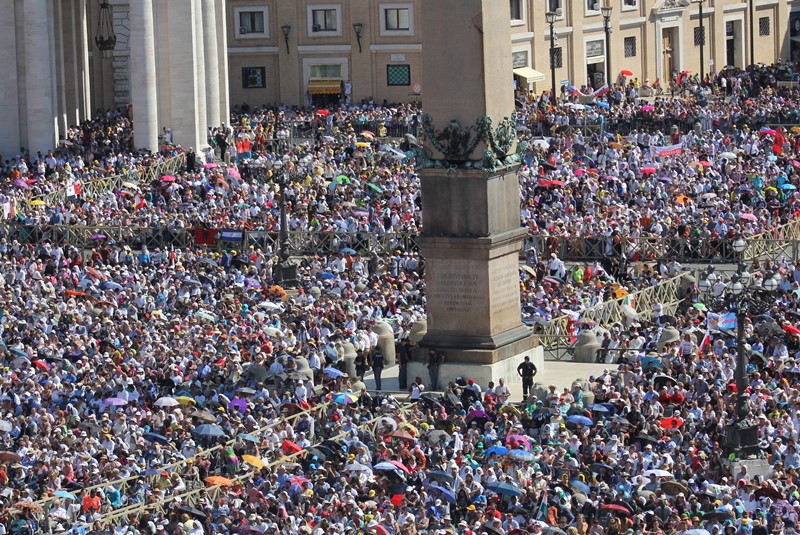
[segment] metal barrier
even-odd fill
[[[622,304],[630,304],[637,312],[641,320],[648,320],[652,314],[652,306],[657,303],[662,305],[664,314],[673,315],[682,300],[682,289],[690,283],[691,272],[686,272],[666,280],[661,283],[630,294],[624,297],[605,302],[599,305],[581,311],[580,321],[589,321],[600,327],[608,328],[615,324],[624,320],[625,316],[622,309]],[[573,336],[573,328],[576,321],[572,316],[564,315],[553,319],[543,326],[537,334],[546,350],[557,348]]]
[[[185,169],[185,154],[181,154],[158,163],[141,169],[122,174],[104,177],[87,181],[81,183],[81,198],[97,198],[110,191],[126,188],[125,183],[139,184],[145,182],[151,182],[166,174],[175,174]],[[59,190],[42,195],[28,198],[29,207],[34,200],[44,202],[46,206],[53,206],[60,202],[66,201],[68,195],[66,187],[59,188]]]
[[[191,463],[197,462],[199,457],[206,457],[219,453],[224,449],[235,444],[240,439],[234,438],[223,443],[218,444],[188,458],[153,469],[156,473],[145,476],[136,475],[96,484],[82,488],[77,492],[85,494],[97,490],[113,486],[124,496],[132,483],[140,479],[145,481],[147,485],[155,485],[162,471],[172,471],[186,468]],[[286,423],[290,424],[308,414],[318,421],[323,421],[326,412],[332,401],[326,401],[303,411],[287,416],[283,416],[278,420],[253,431],[250,433],[258,436],[270,429]],[[32,502],[44,509],[53,503],[64,499],[55,496],[51,496]],[[11,508],[10,513],[20,512]],[[124,507],[116,510],[121,511]]]
[[[118,509],[95,520],[91,525],[95,526],[99,525],[105,528],[116,526],[122,520],[129,520],[130,515],[139,515],[145,513],[167,512],[169,504],[179,499],[182,505],[194,506],[200,497],[205,497],[215,501],[222,488],[218,485],[210,485],[206,487],[195,488],[179,495],[169,496],[158,502],[138,504],[124,508]],[[381,415],[362,423],[357,426],[359,430],[369,432],[374,435],[377,431],[385,415]],[[308,452],[303,450],[272,462],[265,468],[271,471],[283,464],[290,462]],[[258,471],[254,470],[229,479],[235,484],[244,482],[252,478]],[[329,438],[324,440],[340,441],[350,436],[351,432],[345,432]],[[402,415],[411,404],[406,403],[398,406]],[[323,441],[319,440],[311,448],[319,446]]]

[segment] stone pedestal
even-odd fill
[[[519,225],[517,167],[508,167],[492,175],[475,169],[429,169],[422,172],[422,199],[436,208],[425,209],[424,234],[419,242],[425,259],[427,304],[427,333],[419,344],[425,348],[435,348],[446,353],[449,362],[491,364],[524,353],[537,345],[528,327],[522,324],[519,293],[519,252],[527,231]]]
[[[344,351],[343,359],[345,364],[345,370],[349,377],[353,378],[357,377],[355,365],[356,352],[355,348],[351,342],[347,341],[342,344]]]
[[[378,322],[373,326],[372,330],[378,337],[378,346],[384,356],[384,366],[387,368],[395,365],[396,361],[394,334],[391,326],[384,322]]]

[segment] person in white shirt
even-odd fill
[[[494,389],[494,394],[497,400],[502,404],[506,403],[510,396],[510,390],[506,384],[504,378],[499,378],[498,384]]]

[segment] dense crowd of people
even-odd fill
[[[778,277],[778,294],[747,321],[749,417],[735,410],[737,341],[731,331],[714,329],[718,316],[704,307],[696,287],[689,290],[678,314],[610,326],[597,357],[610,365],[606,373],[560,392],[551,386],[519,402],[506,386],[463,380],[447,385],[444,394],[425,392],[425,381],[413,381],[410,401],[366,390],[362,379],[377,354],[376,323],[389,323],[399,344],[425,315],[424,259],[402,239],[387,251],[372,251],[367,236],[415,235],[423,230],[414,135],[389,140],[390,132],[415,131],[420,107],[366,104],[327,111],[236,107],[232,123],[209,131],[210,147],[176,147],[165,128],[162,151],[152,154],[133,150],[128,115],[110,112],[72,130],[50,155],[21,154],[3,161],[2,202],[7,218],[20,225],[108,225],[180,231],[239,229],[272,233],[281,230],[280,203],[286,201],[288,231],[315,231],[335,237],[325,249],[299,259],[294,290],[279,285],[280,251],[268,245],[216,247],[216,234],[188,247],[165,240],[156,248],[97,236],[93,249],[80,249],[42,234],[0,241],[2,310],[0,360],[0,490],[3,532],[148,533],[476,534],[565,533],[573,534],[794,533],[800,505],[795,479],[800,411],[797,407],[799,266],[788,261],[750,267],[755,277]],[[517,118],[524,163],[520,171],[521,222],[532,234],[520,280],[524,319],[531,325],[569,314],[579,330],[581,310],[680,274],[680,263],[621,245],[642,238],[672,238],[688,248],[712,242],[722,255],[734,237],[759,235],[793,219],[797,210],[797,131],[760,127],[771,117],[788,118],[799,94],[777,86],[779,66],[720,75],[703,83],[683,77],[676,95],[644,99],[621,88],[637,85],[625,79],[605,97],[582,103],[578,88],[553,107],[547,96],[520,100]],[[76,190],[51,204],[28,202],[58,189],[155,165],[177,154],[186,154],[186,170],[148,183],[131,183],[92,198]],[[727,424],[756,422],[764,475],[728,467]],[[560,258],[559,240],[592,237],[603,252],[601,261],[569,265]],[[661,343],[666,327],[678,329],[678,340]],[[356,376],[346,375],[352,349],[358,366]],[[595,133],[576,126],[606,125]],[[620,124],[636,118],[635,130]]]

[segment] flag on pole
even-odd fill
[[[136,194],[134,197],[134,209],[139,210],[147,206],[147,203],[145,199],[140,194]]]
[[[14,203],[10,202],[3,203],[3,214],[5,219],[13,219],[16,215],[16,209]]]
[[[708,347],[711,343],[710,331],[706,331],[704,338],[702,340],[698,349],[698,354],[702,354],[706,347]]]

